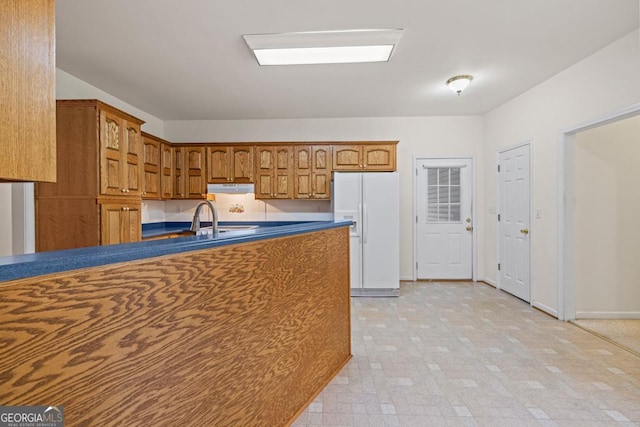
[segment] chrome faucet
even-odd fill
[[[190,229],[193,232],[197,233],[200,229],[200,212],[203,206],[208,205],[212,213],[212,230],[213,234],[218,234],[218,213],[216,207],[210,200],[206,200],[199,203],[196,208]]]

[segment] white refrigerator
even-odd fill
[[[351,296],[399,296],[399,184],[397,172],[334,172],[334,219],[350,219],[353,223],[350,233]]]

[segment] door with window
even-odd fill
[[[526,144],[515,148],[499,152],[499,207],[498,226],[500,239],[499,246],[498,287],[528,302],[530,301],[530,145]]]
[[[460,159],[418,159],[416,163],[417,190],[417,215],[416,219],[417,261],[417,279],[446,279],[461,280],[472,279],[473,275],[472,261],[473,245],[472,194],[472,161],[469,157]]]

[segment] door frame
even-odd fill
[[[418,199],[417,189],[418,183],[418,169],[417,165],[418,161],[429,160],[453,160],[451,161],[462,160],[471,162],[471,188],[472,192],[471,203],[471,215],[474,231],[478,230],[477,223],[476,205],[477,191],[477,183],[475,167],[475,156],[440,156],[414,155],[412,163],[413,169],[416,173],[413,173],[413,199],[412,214],[413,242],[412,277],[410,280],[417,281],[417,243],[418,239],[417,232],[417,221]],[[477,282],[477,232],[473,232],[472,237],[472,281]],[[402,276],[400,280],[405,280]]]
[[[558,229],[559,233],[558,246],[558,320],[574,320],[576,315],[575,305],[576,301],[574,269],[575,257],[575,247],[574,243],[575,233],[574,221],[575,215],[575,184],[574,180],[575,166],[575,145],[577,133],[639,115],[640,111],[640,104],[633,105],[608,113],[590,120],[559,131],[558,158]]]
[[[501,148],[496,153],[496,165],[495,169],[496,177],[496,222],[497,220],[497,214],[501,213],[502,206],[500,180],[500,176],[497,170],[500,160],[501,153],[523,147],[528,147],[529,161],[529,236],[528,240],[529,250],[529,302],[530,306],[534,307],[534,293],[533,270],[533,244],[535,237],[535,227],[533,223],[534,215],[534,205],[533,201],[534,191],[533,168],[533,139],[527,139],[517,144]],[[500,224],[496,225],[496,263],[501,263],[502,255],[500,241]],[[502,289],[501,284],[501,276],[500,272],[496,270],[496,289]]]

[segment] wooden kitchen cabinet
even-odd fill
[[[161,199],[161,149],[162,141],[152,135],[142,132],[143,144],[143,165],[142,196],[143,199]]]
[[[163,142],[160,147],[161,153],[161,199],[171,199],[174,194],[173,190],[174,180],[174,173],[175,169],[174,162],[174,148],[168,143]]]
[[[100,175],[101,189],[100,194],[109,196],[122,195],[141,196],[142,154],[143,145],[140,127],[142,122],[127,115],[115,113],[105,109],[100,109],[100,130],[99,134],[100,146]]]
[[[331,199],[331,151],[331,146],[327,145],[316,145],[312,146],[300,145],[295,145],[294,150],[294,199]]]
[[[123,223],[122,241],[138,241],[141,231],[140,221],[134,218],[140,216],[143,162],[143,144],[140,128],[142,121],[98,100],[58,100],[56,110],[56,156],[58,160],[56,183],[37,183],[35,188],[36,238],[36,247],[38,251],[67,249],[111,243],[115,242],[113,227],[116,216],[110,211],[103,211],[102,206],[113,205],[132,208],[132,212],[118,216]],[[109,226],[110,230],[103,230],[104,226]]]
[[[210,183],[253,183],[253,146],[245,145],[221,145],[216,144],[207,146],[207,181]]]
[[[101,244],[106,245],[123,243],[136,242],[141,240],[141,207],[139,203],[113,203],[109,202],[100,204]]]
[[[2,55],[0,68],[0,181],[27,181],[56,182],[56,125],[54,0],[1,0],[0,5],[0,51]]]
[[[278,146],[257,146],[255,150],[255,157],[256,161],[255,176],[256,183],[255,190],[255,199],[289,199],[292,197],[293,165],[293,145],[280,145]]]
[[[335,145],[333,148],[333,162],[332,166],[334,171],[396,171],[396,144],[355,144],[353,145]]]
[[[205,163],[205,157],[206,153],[205,146],[174,146],[174,198],[179,199],[204,199],[207,189],[207,185]]]

